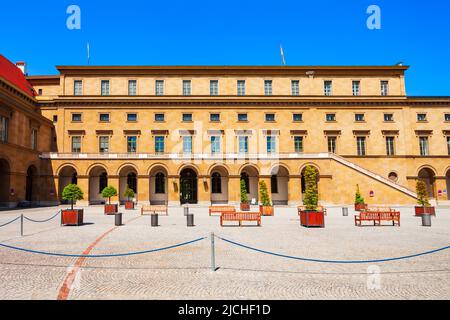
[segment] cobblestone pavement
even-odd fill
[[[124,226],[115,229],[95,245],[91,253],[96,255],[148,250],[170,246],[203,237],[209,237],[193,244],[164,251],[124,257],[84,259],[70,288],[68,299],[450,299],[450,250],[411,259],[374,264],[340,264],[305,262],[269,255],[233,245],[216,238],[216,272],[211,271],[211,246],[210,233],[256,248],[291,256],[330,260],[369,260],[404,256],[450,246],[450,209],[439,209],[432,228],[421,227],[421,219],[413,216],[413,208],[402,208],[402,227],[354,227],[353,212],[347,217],[343,217],[340,208],[329,208],[325,229],[308,229],[300,227],[295,208],[276,208],[276,217],[263,217],[262,227],[238,227],[220,228],[218,216],[209,217],[206,208],[194,208],[196,227],[188,228],[181,208],[170,208],[170,217],[160,217],[160,228],[151,228],[149,216],[140,217],[138,210],[124,212]],[[63,285],[78,259],[70,257],[58,257],[29,253],[0,247],[0,299],[57,299]],[[85,225],[81,227],[60,227],[58,218],[45,223],[34,223],[24,220],[24,236],[20,237],[20,220],[0,229],[0,243],[35,250],[57,253],[81,254],[102,235],[113,228],[114,217],[102,215],[102,207],[85,208]],[[0,226],[23,213],[34,220],[43,220],[55,214],[59,208],[41,208],[0,212]]]

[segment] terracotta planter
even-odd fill
[[[240,206],[241,211],[250,211],[250,204],[248,203],[241,203]]]
[[[125,209],[128,210],[134,210],[135,206],[134,202],[132,201],[126,201],[125,204]]]
[[[363,211],[363,210],[367,209],[367,204],[355,204],[355,211]]]
[[[260,211],[261,215],[266,216],[274,216],[274,207],[272,206],[260,206]]]
[[[436,215],[435,211],[435,207],[415,207],[415,215],[417,216],[421,216],[425,214],[429,214],[434,216]]]
[[[79,209],[79,210],[75,209],[73,210],[69,209],[67,210],[62,210],[62,214],[61,223],[63,225],[74,226],[78,226],[83,225],[84,214],[84,210],[83,209]]]
[[[310,211],[301,211],[300,216],[300,220],[301,226],[308,227],[316,227],[323,228],[325,227],[325,223],[324,212]]]
[[[117,213],[118,211],[118,205],[116,204],[106,204],[104,207],[105,216],[106,215],[113,215]]]

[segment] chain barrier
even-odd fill
[[[21,219],[21,216],[20,216],[16,218],[11,221],[6,223],[2,225],[0,225],[0,228],[7,226],[15,222],[20,219]]]
[[[45,220],[34,220],[25,216],[24,215],[24,219],[25,219],[31,222],[36,223],[43,223],[48,222],[56,218],[57,216],[61,214],[61,210],[56,214],[50,218]]]

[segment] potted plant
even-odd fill
[[[68,184],[64,189],[62,195],[62,200],[70,201],[71,209],[62,210],[61,223],[63,225],[74,225],[78,226],[83,224],[84,209],[74,209],[74,203],[78,200],[82,200],[84,196],[82,191],[77,185],[73,184]]]
[[[241,180],[240,183],[240,196],[241,200],[240,207],[241,211],[250,211],[250,206],[247,191],[246,184],[244,180]]]
[[[273,216],[274,214],[274,208],[272,205],[268,192],[267,185],[265,181],[260,181],[259,185],[260,187],[260,197],[262,205],[260,205],[260,211],[261,215],[266,216]]]
[[[361,211],[366,209],[367,207],[366,203],[365,205],[365,200],[362,196],[360,190],[359,185],[357,185],[357,189],[355,197],[355,211]]]
[[[316,169],[310,165],[305,168],[305,187],[306,187],[304,200],[305,210],[300,212],[300,221],[302,226],[307,227],[325,227],[324,211],[318,211],[318,192],[317,177],[318,173]]]
[[[135,205],[132,199],[135,197],[135,193],[133,189],[131,189],[127,184],[126,189],[124,195],[124,196],[129,200],[125,202],[125,209],[128,210],[133,210],[135,206]]]
[[[416,191],[418,198],[418,204],[421,206],[416,206],[415,209],[415,215],[418,216],[423,216],[424,214],[435,215],[435,208],[431,206],[430,202],[429,201],[427,188],[425,182],[421,180],[418,180],[416,184]]]
[[[107,186],[101,193],[103,198],[108,199],[108,204],[105,204],[104,209],[105,214],[108,215],[113,215],[117,213],[118,211],[118,205],[116,204],[111,204],[111,198],[117,196],[118,194],[116,189],[112,186]]]

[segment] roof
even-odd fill
[[[2,78],[11,84],[20,89],[30,97],[35,97],[36,93],[31,84],[27,80],[25,76],[19,68],[14,64],[2,55],[0,53],[0,78]]]

